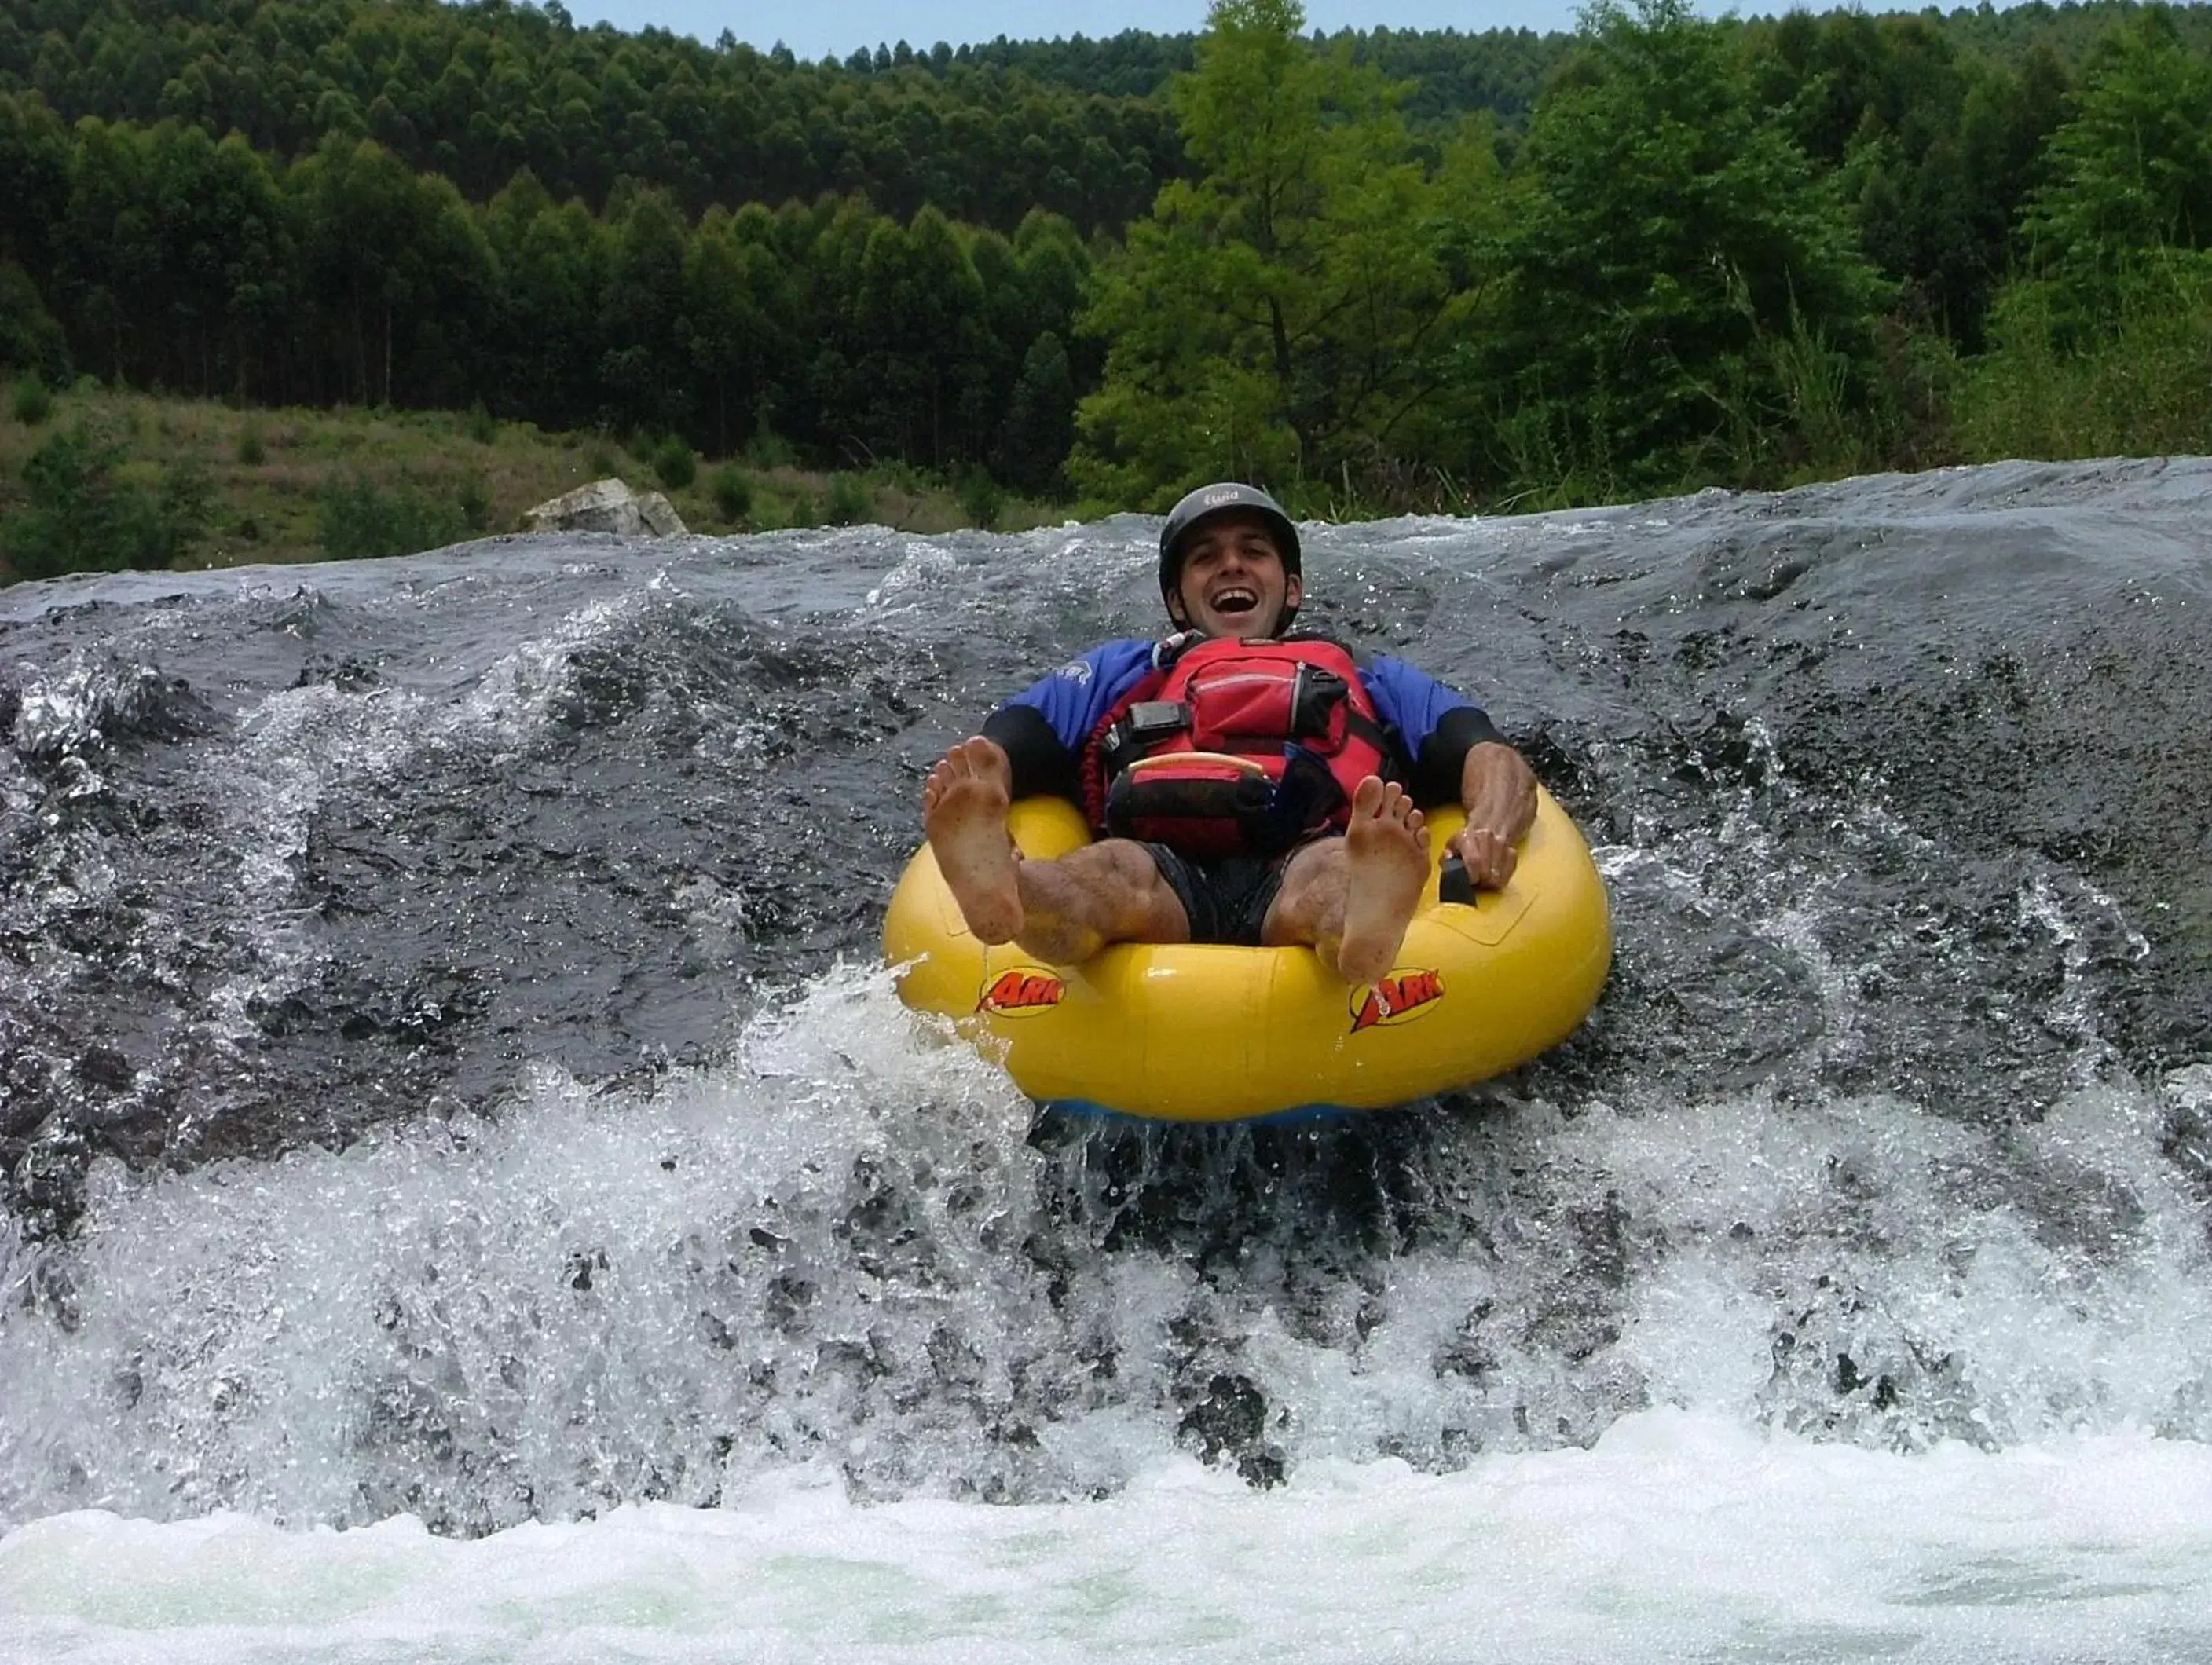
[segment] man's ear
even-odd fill
[[[1166,607],[1172,623],[1180,629],[1188,627],[1188,618],[1178,590],[1169,592],[1164,598]]]
[[[1285,605],[1288,609],[1295,610],[1302,605],[1303,595],[1302,575],[1293,574],[1287,577]]]

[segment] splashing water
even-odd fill
[[[0,617],[0,1656],[946,1656],[1638,1657],[2161,1658],[2202,1651],[2207,1428],[2212,870],[2188,787],[2212,761],[2212,638],[2197,540],[2212,466],[2183,462],[1997,469],[1502,522],[1408,521],[1314,534],[1315,619],[1479,694],[1594,837],[1620,937],[1614,984],[1582,1035],[1520,1075],[1400,1114],[1310,1126],[1182,1128],[1039,1119],[990,1063],[897,1005],[872,943],[923,768],[1004,690],[1099,635],[1149,628],[1146,523],[923,540],[866,531],[608,550],[538,539],[289,575],[142,575],[19,587]]]

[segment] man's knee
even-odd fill
[[[1107,838],[1074,850],[1058,859],[1062,871],[1092,885],[1126,893],[1144,893],[1164,882],[1149,851],[1142,844],[1126,839]]]
[[[1310,844],[1294,854],[1285,869],[1281,884],[1264,923],[1261,940],[1268,946],[1311,945],[1340,916],[1346,891],[1346,871],[1344,840],[1331,836]]]
[[[1078,912],[1090,918],[1113,940],[1176,941],[1188,939],[1188,921],[1181,900],[1163,876],[1146,846],[1125,839],[1105,839],[1070,852],[1048,863],[1022,863],[1025,885],[1044,881],[1038,900],[1060,912]]]
[[[1110,887],[1116,906],[1118,929],[1129,939],[1172,943],[1189,939],[1190,921],[1182,898],[1164,875],[1151,850],[1141,842],[1111,837],[1088,847],[1085,852],[1097,860],[1103,882]]]
[[[1312,842],[1293,854],[1285,870],[1280,893],[1303,900],[1310,896],[1341,891],[1346,880],[1346,844],[1341,837],[1327,837]]]

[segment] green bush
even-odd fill
[[[35,426],[44,422],[52,410],[52,395],[35,369],[19,376],[12,386],[10,398],[11,409],[15,420],[26,426]]]
[[[245,466],[258,466],[265,460],[265,445],[258,424],[248,424],[240,434],[235,443],[234,453],[237,462]]]
[[[959,501],[963,513],[975,527],[987,531],[995,530],[1005,510],[1006,493],[988,474],[979,470],[971,473],[962,482],[959,491]]]
[[[1969,462],[2024,456],[2055,459],[2119,454],[2143,456],[2201,453],[2212,447],[2212,384],[2203,368],[2212,359],[2212,252],[2161,250],[2135,258],[2118,274],[2094,331],[2069,316],[2061,287],[2049,280],[2019,280],[2005,287],[1991,310],[1991,349],[1970,366],[1956,398],[1956,429],[1961,452]]]
[[[490,522],[492,501],[489,486],[481,474],[471,471],[463,477],[454,491],[454,499],[467,527],[473,532],[483,532]]]
[[[472,404],[467,417],[466,430],[470,437],[480,444],[491,445],[496,437],[499,425],[479,398]]]
[[[710,483],[710,492],[716,508],[725,521],[734,525],[745,520],[752,509],[752,486],[745,475],[733,465],[725,465],[715,471]]]
[[[872,504],[868,489],[860,477],[846,471],[832,475],[827,498],[826,518],[830,524],[836,526],[856,525],[870,518]]]
[[[162,468],[156,500],[156,528],[154,541],[142,545],[142,552],[149,557],[143,565],[172,567],[185,559],[206,534],[211,524],[216,502],[216,485],[204,465],[195,459],[185,458]]]
[[[319,496],[318,538],[327,556],[341,559],[373,558],[414,553],[459,541],[470,530],[463,506],[405,482],[386,489],[357,474],[328,480]]]
[[[23,507],[0,524],[0,552],[15,579],[45,578],[74,571],[165,568],[185,557],[206,533],[214,493],[204,469],[187,460],[162,470],[157,488],[150,490],[122,475],[130,460],[127,445],[107,427],[80,422],[46,439],[27,461],[22,476]]]
[[[681,489],[692,485],[696,475],[696,459],[690,446],[679,436],[671,435],[657,451],[653,458],[653,466],[662,483],[670,489]]]
[[[763,420],[744,447],[744,460],[755,470],[765,471],[793,465],[796,459],[794,452],[788,443],[765,424]]]

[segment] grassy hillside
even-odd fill
[[[1011,499],[985,482],[961,487],[898,466],[833,475],[799,469],[770,449],[729,460],[699,462],[682,445],[594,433],[558,434],[472,414],[354,410],[239,410],[217,403],[110,391],[89,384],[58,395],[19,381],[0,411],[0,547],[19,556],[10,577],[37,575],[21,556],[51,529],[167,517],[178,566],[209,567],[397,553],[519,528],[527,508],[591,480],[617,475],[639,490],[662,489],[694,532],[726,535],[798,526],[871,523],[923,533],[978,526],[1014,530],[1062,519],[1060,508]],[[95,565],[143,564],[120,550]]]

